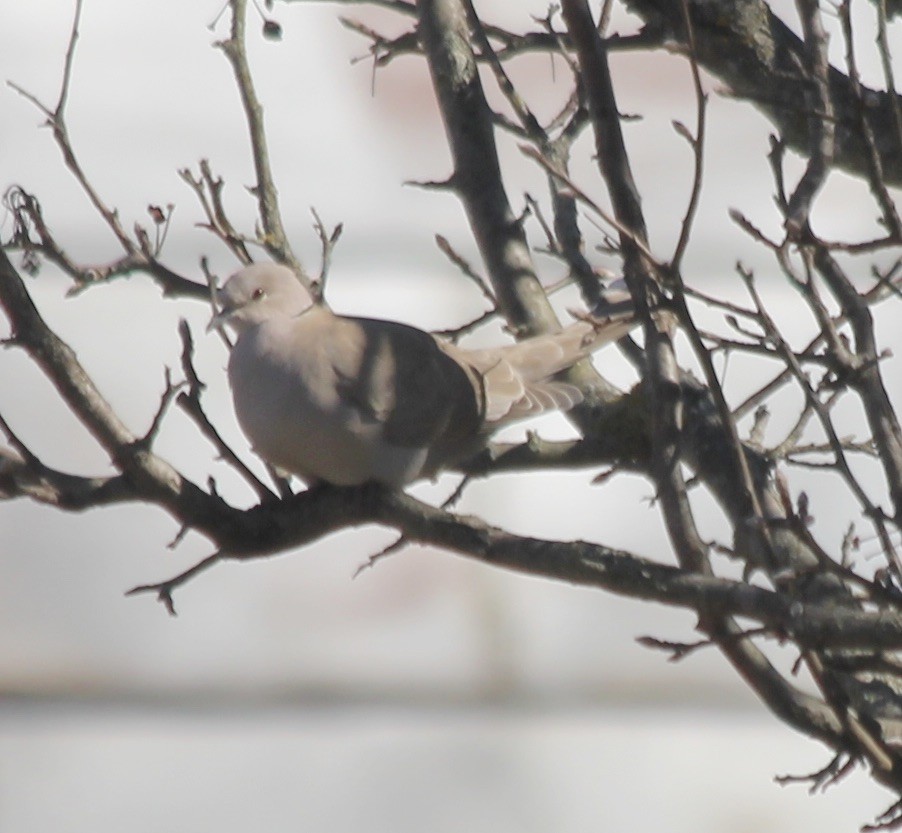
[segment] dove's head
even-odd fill
[[[301,314],[314,305],[313,297],[298,279],[292,270],[285,266],[273,263],[261,263],[248,266],[233,274],[215,294],[219,312],[209,321],[208,330],[229,324],[239,332],[251,326],[280,317],[292,318]]]

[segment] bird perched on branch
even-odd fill
[[[302,477],[309,485],[322,481],[338,485],[354,485],[374,481],[398,488],[423,477],[431,477],[478,452],[495,430],[510,423],[553,409],[567,410],[583,400],[578,387],[551,378],[610,341],[623,337],[634,325],[632,312],[622,310],[604,319],[578,321],[561,331],[490,349],[464,349],[400,322],[340,316],[317,302],[289,268],[270,262],[241,268],[216,294],[219,310],[207,329],[230,325],[238,335],[227,368],[238,421],[257,453],[276,468]]]

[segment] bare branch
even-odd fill
[[[243,106],[248,127],[257,182],[252,191],[257,200],[263,231],[263,245],[273,258],[288,265],[310,286],[310,279],[291,249],[283,224],[278,199],[278,194],[271,168],[263,118],[263,108],[257,96],[246,54],[246,16],[247,0],[229,0],[232,12],[231,34],[229,39],[217,44],[222,50],[231,64]]]
[[[857,762],[856,757],[844,752],[840,752],[831,759],[827,766],[817,772],[805,775],[790,775],[776,776],[774,780],[781,785],[801,783],[809,784],[809,792],[813,794],[817,792],[822,791],[835,784],[850,772]]]
[[[320,271],[315,283],[319,290],[320,296],[324,292],[326,283],[331,265],[332,253],[340,238],[343,230],[343,224],[339,223],[329,233],[316,210],[311,207],[311,212],[314,219],[314,227],[321,243],[321,262]]]
[[[419,6],[419,28],[454,159],[453,185],[465,206],[500,307],[512,329],[517,333],[530,334],[560,327],[536,275],[522,228],[515,218],[504,191],[489,110],[478,75],[475,56],[469,40],[469,26],[462,0],[437,0]]]
[[[165,387],[156,413],[147,432],[136,441],[138,445],[146,449],[150,449],[158,436],[165,416],[175,398],[187,382],[173,383],[170,370],[167,366],[165,370]]]
[[[173,598],[173,592],[192,578],[205,571],[221,561],[223,557],[219,551],[202,560],[188,569],[168,580],[157,583],[139,585],[127,591],[125,595],[134,595],[146,593],[154,593],[172,617],[177,614]]]
[[[126,253],[131,254],[135,251],[136,247],[134,242],[125,231],[115,210],[108,208],[97,192],[90,183],[76,156],[69,138],[65,117],[65,111],[73,66],[82,4],[81,0],[77,0],[75,14],[66,55],[61,91],[57,104],[52,110],[44,105],[36,98],[12,82],[8,82],[10,87],[37,106],[47,117],[56,142],[62,153],[65,163],[88,198],[115,236]]]
[[[251,257],[245,244],[261,242],[238,233],[227,216],[222,199],[222,194],[225,184],[222,178],[214,175],[207,159],[201,159],[199,165],[199,176],[195,177],[188,168],[179,170],[179,175],[193,190],[199,201],[207,219],[206,228],[215,234],[243,264],[251,263]]]
[[[763,0],[724,0],[715,5],[703,0],[688,0],[699,65],[723,81],[730,95],[754,103],[777,128],[789,145],[806,155],[810,150],[810,108],[799,106],[799,102],[808,100],[810,80],[799,68],[805,65],[805,45]],[[902,149],[893,126],[897,94],[862,88],[859,95],[853,88],[849,78],[830,66],[827,78],[834,123],[846,127],[859,124],[862,115],[875,142],[885,180],[889,184],[902,183]],[[680,5],[669,0],[630,0],[630,9],[642,17],[650,30],[667,33],[666,44],[672,50],[674,40],[685,45],[687,36]],[[868,156],[861,129],[855,127],[838,132],[833,157],[836,165],[859,176],[867,176]],[[860,101],[867,101],[868,105],[862,112]]]
[[[870,121],[865,93],[860,82],[855,52],[849,1],[845,0],[838,5],[839,14],[846,43],[846,58],[851,89],[855,100],[855,107],[859,130],[864,146],[864,154],[868,183],[881,209],[883,220],[892,240],[898,243],[902,238],[902,223],[886,184],[884,165]],[[897,146],[902,148],[902,105],[892,85],[892,71],[887,72],[887,62],[883,59],[884,71],[889,85],[887,90],[890,104],[891,122],[896,136]],[[878,27],[878,44],[881,39]]]
[[[450,175],[420,185],[463,204],[483,262],[472,265],[441,235],[437,246],[480,291],[493,309],[451,334],[454,338],[501,314],[517,338],[560,327],[548,295],[561,285],[577,285],[590,312],[600,297],[602,269],[591,263],[581,226],[590,222],[604,235],[599,250],[621,261],[645,340],[620,344],[640,380],[627,394],[612,388],[585,361],[569,373],[587,396],[571,416],[583,438],[553,443],[530,433],[525,443],[495,442],[459,466],[460,485],[439,508],[375,485],[344,489],[322,484],[298,493],[268,466],[273,485],[261,479],[225,441],[206,412],[188,324],[180,322],[182,382],[166,369],[164,390],[143,437],[130,431],[38,309],[5,253],[0,254],[0,303],[12,330],[6,344],[30,355],[109,458],[114,474],[94,478],[60,471],[46,464],[40,443],[0,417],[0,499],[23,498],[70,510],[128,502],[154,505],[175,521],[174,546],[195,530],[209,539],[211,554],[171,578],[137,586],[130,593],[151,593],[174,615],[174,597],[183,586],[224,560],[252,561],[305,547],[347,527],[375,523],[398,536],[365,566],[410,543],[427,544],[491,565],[693,611],[701,639],[642,639],[676,659],[715,645],[752,689],[785,723],[829,744],[836,758],[808,782],[820,789],[863,761],[877,780],[902,791],[900,697],[902,676],[902,562],[897,553],[902,514],[902,435],[871,308],[883,299],[902,299],[902,261],[892,249],[902,238],[890,185],[902,181],[902,101],[895,92],[885,0],[875,0],[886,93],[875,93],[860,84],[848,0],[837,7],[846,42],[846,74],[829,67],[823,9],[812,0],[796,0],[803,38],[794,37],[763,1],[631,0],[628,5],[650,23],[638,36],[606,37],[612,5],[563,1],[563,31],[554,6],[520,35],[481,19],[473,0],[373,0],[413,23],[385,37],[367,24],[343,21],[367,40],[374,71],[400,55],[421,54],[428,65],[454,163]],[[811,324],[807,337],[790,336],[750,271],[738,266],[750,300],[741,303],[691,288],[685,270],[703,184],[707,103],[701,69],[727,80],[730,95],[755,102],[778,127],[768,157],[785,232],[774,239],[755,215],[730,212],[750,243],[770,255]],[[503,472],[581,468],[587,489],[626,470],[647,477],[669,537],[668,551],[649,557],[592,542],[547,540],[519,535],[449,510],[472,479]],[[665,48],[687,56],[695,100],[695,125],[672,124],[691,149],[691,188],[670,263],[653,255],[608,61],[614,49]],[[209,287],[176,274],[160,262],[164,244],[176,234],[172,204],[149,204],[147,218],[128,228],[89,183],[65,128],[82,3],[78,0],[58,99],[52,107],[13,84],[46,118],[67,166],[115,238],[118,255],[94,265],[78,263],[34,196],[16,185],[5,194],[12,221],[11,244],[30,273],[49,260],[71,277],[74,294],[120,275],[145,272],[168,294],[210,299]],[[230,32],[221,44],[239,90],[256,177],[252,191],[259,219],[250,232],[230,222],[224,182],[206,160],[180,174],[199,202],[201,223],[243,264],[264,253],[291,266],[321,293],[342,226],[329,227],[312,211],[322,257],[319,277],[303,273],[290,245],[271,167],[263,114],[246,53],[247,0],[229,0]],[[153,452],[172,402],[176,402],[258,503],[239,509],[222,498],[210,472],[199,486]],[[866,177],[886,232],[852,242],[821,239],[811,227],[823,183],[836,165]],[[512,133],[547,179],[548,196],[526,197],[527,210],[517,213],[508,200],[496,132]],[[562,98],[545,117],[507,60],[540,51],[565,78]],[[814,490],[800,490],[793,465],[833,479],[854,515],[832,541],[815,522],[827,511]],[[606,198],[574,178],[573,143],[591,126]],[[738,404],[733,393],[746,366],[778,361],[781,370]],[[699,504],[716,501],[732,538],[706,539]],[[557,258],[567,271],[557,283],[536,273],[535,250]],[[884,558],[868,563],[857,529],[864,521],[877,536]],[[772,638],[798,651],[792,672],[772,661]],[[868,429],[847,428],[848,406],[862,405]],[[740,562],[743,578],[721,578],[722,556]],[[491,112],[482,82],[500,90],[502,113]],[[788,149],[803,153],[804,173],[796,183]],[[531,248],[525,233],[533,215],[540,227],[539,247]],[[698,303],[723,320],[701,330]],[[887,828],[902,824],[898,804],[878,822]],[[809,694],[792,677],[803,667],[816,688]],[[873,481],[873,458],[882,466],[882,482]],[[703,382],[678,363],[685,356]],[[277,27],[257,5],[270,34]],[[751,426],[737,424],[754,410]]]
[[[489,303],[492,311],[496,311],[497,303],[494,294],[482,276],[477,273],[464,257],[457,252],[443,235],[436,234],[434,238],[437,246],[460,271],[466,277],[475,284],[483,296]]]
[[[73,351],[47,325],[36,309],[23,284],[4,251],[0,249],[0,302],[12,326],[16,345],[25,349],[46,374],[64,400],[109,456],[114,465],[123,473],[135,479],[139,493],[151,502],[162,504],[175,515],[208,533],[213,532],[222,521],[224,506],[220,500],[207,494],[181,476],[174,468],[141,445],[116,414],[79,363]]]
[[[789,199],[786,210],[787,228],[797,230],[807,224],[812,200],[824,183],[833,159],[835,131],[832,103],[829,91],[829,63],[827,51],[827,37],[816,0],[797,0],[796,5],[801,19],[804,36],[804,70],[807,92],[806,103],[809,114],[809,160],[803,175]]]
[[[156,258],[157,252],[134,247],[122,256],[108,263],[87,265],[75,262],[58,242],[45,221],[41,206],[37,198],[19,186],[13,185],[5,193],[3,203],[13,217],[13,233],[8,248],[22,250],[31,271],[37,271],[40,265],[34,255],[39,253],[57,266],[75,282],[70,294],[75,295],[89,288],[135,272],[146,273],[158,284],[166,297],[181,297],[204,298],[207,294],[206,286],[173,272]]]
[[[184,319],[179,322],[179,333],[182,344],[181,364],[188,386],[188,391],[180,394],[176,403],[192,420],[202,433],[213,445],[223,460],[233,467],[251,487],[261,501],[272,500],[277,495],[259,480],[224,440],[207,416],[202,406],[201,395],[204,385],[199,378],[193,363],[193,339],[187,323]]]
[[[690,144],[694,159],[694,169],[692,189],[676,247],[671,262],[671,267],[674,272],[679,272],[682,260],[689,243],[691,230],[700,199],[704,167],[705,134],[706,124],[707,98],[702,86],[696,51],[695,37],[689,12],[688,0],[681,0],[683,15],[687,36],[688,56],[696,102],[696,123],[694,135],[690,135],[687,130],[683,134]]]

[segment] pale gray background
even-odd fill
[[[151,598],[124,598],[129,586],[171,575],[209,552],[208,542],[192,535],[173,553],[165,547],[178,530],[159,510],[131,506],[72,516],[20,501],[0,507],[0,833],[188,830],[437,831],[727,831],[854,830],[892,799],[860,773],[823,797],[772,784],[774,773],[807,772],[826,764],[827,751],[778,724],[711,651],[675,665],[635,644],[635,636],[694,639],[690,615],[503,572],[422,548],[408,548],[351,581],[355,569],[392,536],[375,529],[349,531],[269,561],[219,567],[177,592],[178,618],[171,620]],[[312,268],[319,254],[308,208],[346,229],[334,262],[328,296],[336,310],[394,317],[434,328],[459,324],[480,310],[480,299],[436,250],[432,238],[439,232],[478,265],[460,204],[448,195],[401,186],[405,180],[441,179],[449,173],[448,151],[421,61],[404,57],[372,80],[363,42],[337,23],[355,9],[299,4],[275,12],[286,33],[282,44],[260,42],[253,13],[251,57],[268,124],[274,170],[293,243]],[[196,276],[202,254],[223,275],[236,265],[199,223],[200,208],[175,171],[207,157],[228,182],[227,203],[236,224],[251,228],[255,208],[242,189],[253,181],[246,136],[232,77],[207,25],[220,9],[217,2],[86,0],[69,109],[70,134],[93,183],[129,226],[148,222],[147,203],[177,204],[164,259],[175,268]],[[147,427],[163,388],[163,365],[178,367],[177,319],[186,316],[195,333],[209,411],[236,447],[244,450],[224,387],[222,346],[202,333],[208,313],[199,303],[167,301],[141,276],[67,300],[65,283],[49,269],[28,284],[47,319],[73,346],[108,398],[135,432]],[[709,168],[686,276],[716,292],[742,297],[733,268],[737,257],[756,269],[799,345],[810,336],[810,322],[778,280],[765,251],[752,246],[725,216],[736,205],[772,235],[779,227],[766,160],[768,126],[746,107],[714,95],[710,109]],[[589,489],[590,473],[506,477],[472,486],[461,507],[521,533],[596,540],[653,557],[669,557],[648,483],[629,476]],[[694,123],[687,68],[674,58],[624,54],[614,59],[622,111],[645,116],[626,130],[656,251],[666,256],[676,240],[691,180],[690,152],[669,126],[672,118]],[[41,197],[48,221],[74,258],[97,263],[117,256],[115,243],[66,172],[38,111],[5,86],[1,91],[0,185],[18,183]],[[0,405],[6,418],[49,464],[81,472],[107,470],[102,456],[22,354],[0,352]],[[0,72],[52,105],[57,93],[73,4],[59,0],[0,1]],[[157,450],[201,484],[213,472],[223,492],[240,503],[251,499],[182,416],[172,412]],[[861,184],[836,174],[815,218],[825,237],[874,235],[873,209]],[[809,489],[821,539],[834,544],[855,513],[837,484],[791,472],[793,490]],[[536,108],[546,116],[566,90],[564,69],[543,59],[513,64],[513,76],[541,93]],[[543,176],[503,138],[511,201],[520,210],[525,190],[543,194]],[[597,199],[603,199],[585,137],[575,173]],[[728,386],[739,393],[766,372],[738,361]],[[628,386],[633,378],[614,350],[598,358],[613,379]],[[454,486],[445,479],[413,490],[437,502]],[[526,25],[500,1],[490,13],[495,21]],[[567,423],[557,417],[540,425],[547,436],[564,435]],[[706,535],[724,535],[717,512],[705,512]],[[543,279],[556,280],[561,267],[539,256]],[[887,365],[888,378],[898,387],[898,367]]]

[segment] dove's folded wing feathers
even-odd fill
[[[403,447],[430,447],[438,438],[476,433],[481,418],[478,391],[466,369],[441,350],[435,339],[424,331],[396,322],[359,318],[345,318],[327,313],[332,321],[329,345],[329,357],[338,380],[339,395],[345,404],[358,410],[363,418],[382,424],[382,436],[387,443]]]

